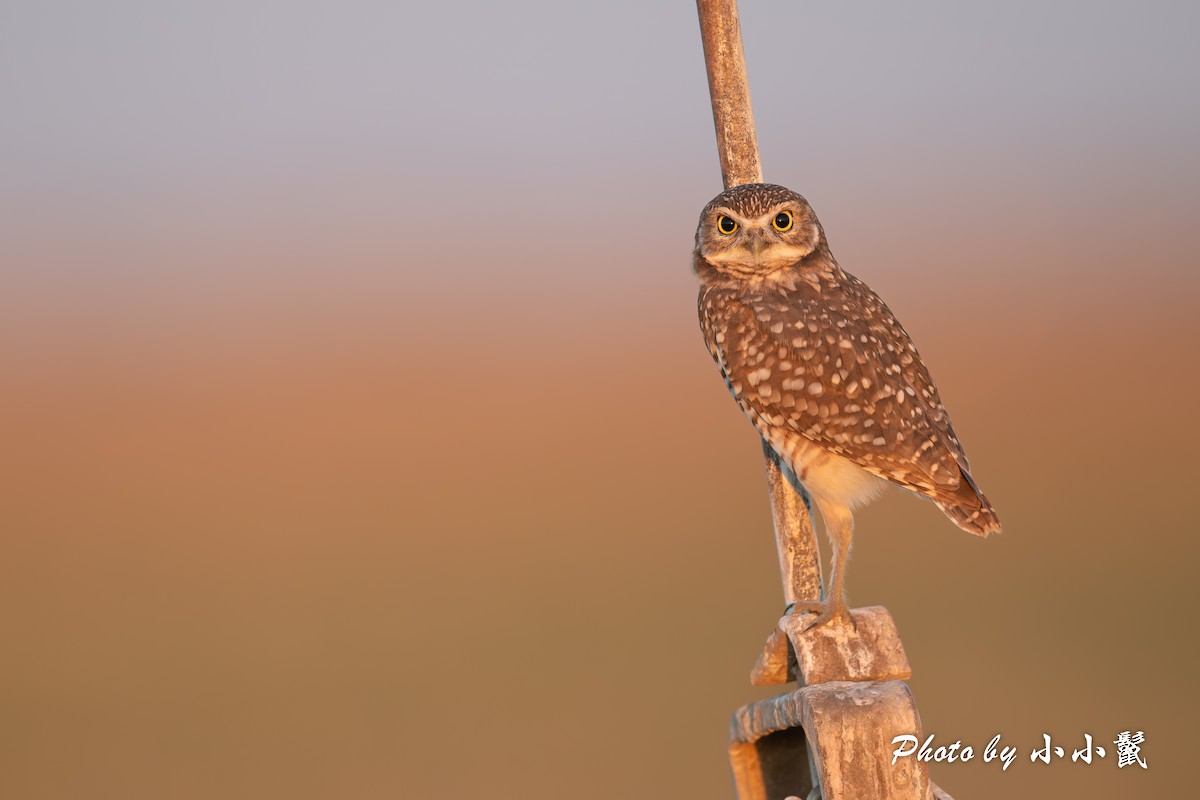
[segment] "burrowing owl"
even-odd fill
[[[888,480],[932,500],[960,528],[983,537],[1001,530],[996,514],[972,478],[969,465],[935,387],[908,334],[881,299],[860,280],[842,270],[831,253],[822,227],[805,198],[785,188],[768,184],[747,184],[724,191],[703,208],[696,236],[693,268],[700,280],[699,313],[706,344],[736,401],[765,441],[803,484],[820,509],[833,549],[833,578],[826,604],[805,604],[797,610],[820,611],[813,626],[835,619],[850,621],[844,597],[844,577],[853,529],[852,510],[877,498]]]

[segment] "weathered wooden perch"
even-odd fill
[[[892,737],[920,730],[919,718],[908,685],[900,681],[839,681],[803,687],[787,694],[742,707],[734,715],[731,725],[730,753],[739,800],[781,800],[788,797],[860,800],[890,800],[894,798],[933,798],[933,789],[923,762],[905,759],[891,766]]]
[[[903,734],[920,735],[920,720],[906,681],[912,672],[890,614],[881,606],[851,610],[857,626],[827,625],[808,631],[811,614],[786,615],[780,620],[756,666],[752,682],[761,685],[800,681],[800,689],[743,707],[733,714],[730,751],[739,800],[769,800],[791,796],[820,796],[826,800],[875,798],[929,800],[933,790],[924,763],[907,760],[891,765],[892,739]]]
[[[836,625],[827,625],[811,630],[805,630],[814,617],[806,614],[784,616],[771,634],[752,672],[751,683],[755,685],[783,684],[799,680],[804,686],[833,681],[904,680],[911,678],[911,669],[889,612],[882,605],[851,610],[857,629]]]
[[[750,678],[755,686],[801,682],[799,689],[737,709],[731,725],[730,758],[739,800],[935,800],[951,800],[930,781],[924,762],[907,758],[892,766],[893,737],[904,734],[922,736],[917,708],[905,680],[912,674],[894,623],[887,610],[879,606],[852,610],[856,628],[834,623],[806,631],[812,615],[785,615],[773,630]],[[697,0],[724,187],[763,182],[742,45],[736,0]],[[811,518],[811,503],[798,481],[764,442],[764,452],[785,604],[823,599],[819,552]]]

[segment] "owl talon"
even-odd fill
[[[849,626],[853,632],[857,632],[856,622],[844,603],[829,603],[809,625],[804,629],[805,633],[818,627],[831,623],[835,623]]]
[[[822,614],[826,609],[827,605],[819,602],[805,601],[801,601],[789,604],[785,609],[784,616],[790,616],[795,614],[808,613]]]

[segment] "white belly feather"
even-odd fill
[[[882,494],[889,483],[845,458],[822,448],[798,434],[781,432],[777,429],[769,429],[766,433],[770,445],[791,468],[804,487],[818,503],[840,506],[852,510],[872,502]]]

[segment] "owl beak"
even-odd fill
[[[767,246],[768,242],[763,232],[755,230],[749,232],[748,242],[748,246],[753,258],[757,261]]]

